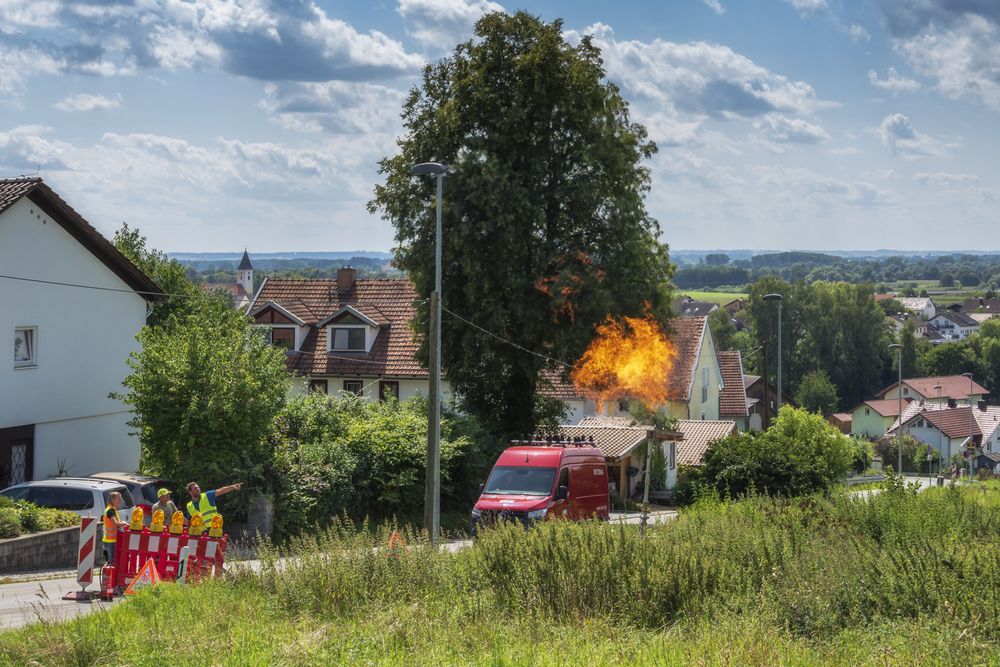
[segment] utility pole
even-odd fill
[[[441,373],[441,327],[442,237],[442,214],[443,178],[448,169],[444,164],[430,162],[416,165],[409,170],[410,175],[435,175],[436,182],[435,251],[434,255],[435,267],[434,291],[430,295],[429,362],[428,426],[425,486],[424,522],[432,545],[438,541],[440,530],[440,425],[441,403],[440,387]]]
[[[776,380],[777,384],[776,407],[776,412],[780,417],[780,412],[782,397],[782,304],[783,298],[781,294],[771,293],[762,297],[766,301],[777,301],[777,376]],[[765,386],[765,397],[766,395],[766,384]]]
[[[644,487],[642,509],[640,519],[640,534],[644,536],[645,532],[649,513],[649,497],[651,477],[651,464],[652,450],[655,443],[655,430],[647,430],[646,453],[646,459],[644,479]]]
[[[902,345],[898,343],[893,343],[888,346],[889,350],[897,350],[898,381],[897,386],[898,411],[897,440],[897,455],[898,467],[895,474],[903,475],[902,466],[902,436],[903,424],[902,401],[902,368],[901,363]]]

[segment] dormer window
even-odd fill
[[[367,327],[363,326],[349,327],[341,327],[331,327],[332,339],[332,349],[340,351],[365,351],[366,347],[366,331]]]
[[[268,335],[268,342],[275,347],[291,350],[295,350],[295,329],[291,327],[270,327]]]
[[[320,322],[318,326],[325,327],[327,334],[327,352],[370,352],[375,339],[378,334],[381,323],[372,319],[367,313],[352,306],[346,305],[326,319]]]

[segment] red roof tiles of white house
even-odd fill
[[[723,381],[723,388],[720,394],[720,417],[744,417],[748,416],[746,391],[743,382],[742,362],[740,351],[719,351],[717,355]]]
[[[382,325],[369,352],[328,352],[327,327],[311,326],[298,352],[287,353],[288,369],[305,375],[428,378],[429,374],[416,358],[419,345],[410,324],[416,313],[417,295],[410,280],[384,279],[360,279],[348,290],[340,290],[336,279],[317,279],[301,280],[268,278],[262,286],[253,304],[253,314],[261,313],[269,303],[274,303],[313,326],[349,305]]]
[[[710,445],[718,440],[737,433],[736,422],[725,420],[716,421],[710,420],[677,420],[677,430],[683,435],[683,439],[677,443],[677,464],[694,466],[703,464],[705,454]]]
[[[970,379],[962,375],[955,375],[951,376],[945,376],[903,379],[903,384],[924,398],[933,399],[938,397],[965,400],[969,399],[970,385]],[[989,391],[985,387],[972,381],[971,388],[973,395],[988,395]],[[883,397],[898,384],[894,383],[876,394],[879,398]]]

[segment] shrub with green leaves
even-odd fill
[[[0,510],[0,539],[12,538],[20,535],[22,531],[20,520],[17,510],[11,507],[2,507]]]
[[[427,428],[427,403],[421,398],[372,402],[353,396],[332,396],[315,393],[291,400],[276,420],[276,431],[272,439],[277,443],[273,464],[278,536],[294,535],[312,524],[327,524],[336,517],[345,515],[356,519],[419,515],[423,502]],[[441,463],[442,469],[442,502],[445,507],[471,503],[472,495],[492,461],[483,449],[490,442],[472,418],[446,414],[442,421]]]
[[[830,425],[820,415],[785,406],[770,428],[762,433],[742,433],[719,440],[711,445],[705,455],[704,476],[706,483],[715,487],[720,493],[734,497],[754,492],[770,495],[795,496],[826,489],[846,477],[855,458],[856,450],[849,438]]]

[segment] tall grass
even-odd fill
[[[451,552],[431,548],[422,534],[403,530],[405,546],[390,552],[386,547],[393,526],[374,528],[343,523],[279,550],[264,545],[260,570],[239,569],[226,580],[185,588],[162,586],[100,616],[0,635],[0,663],[27,664],[42,652],[41,664],[156,664],[165,657],[175,664],[561,664],[843,664],[997,664],[1000,654],[1000,505],[997,490],[935,489],[918,495],[900,488],[862,499],[845,495],[784,500],[757,498],[735,502],[701,501],[674,522],[650,528],[644,538],[635,527],[551,522],[529,531],[511,525],[484,532],[474,547]],[[197,641],[151,644],[133,638],[138,626],[160,635],[205,625],[218,628]],[[105,632],[117,637],[106,651]]]

